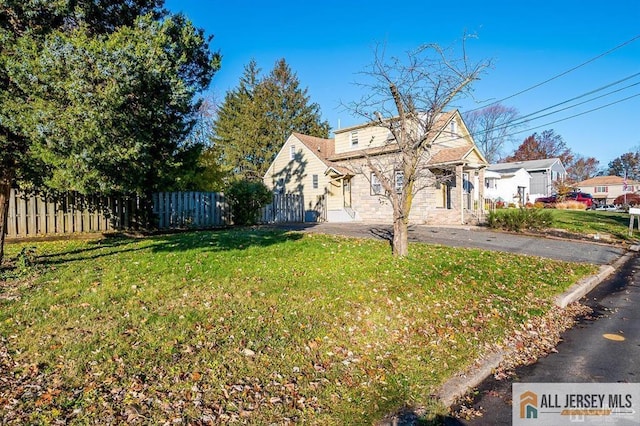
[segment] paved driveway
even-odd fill
[[[610,264],[622,255],[626,251],[623,247],[592,242],[562,240],[558,239],[529,236],[492,231],[481,227],[440,227],[416,225],[410,227],[409,240],[458,247],[466,247],[509,252],[574,262],[590,263],[600,265]],[[285,224],[275,225],[279,228],[307,232],[332,234],[366,238],[376,238],[390,240],[393,228],[389,225],[382,225],[355,223],[320,223],[318,224]]]

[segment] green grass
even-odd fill
[[[146,238],[38,243],[33,274],[0,281],[0,343],[9,353],[0,359],[0,379],[13,384],[0,390],[1,421],[17,423],[132,423],[155,424],[181,419],[184,423],[242,421],[254,424],[297,422],[328,425],[368,424],[404,406],[429,406],[433,415],[444,413],[430,397],[447,378],[464,368],[515,326],[551,307],[550,299],[596,267],[507,254],[412,243],[408,259],[393,259],[385,242],[263,230],[233,230],[169,235]],[[7,245],[8,256],[15,257],[28,245]]]
[[[548,209],[552,214],[553,222],[552,227],[566,230],[570,232],[582,234],[608,234],[619,240],[628,240],[638,237],[638,233],[637,222],[635,226],[634,236],[630,237],[628,233],[629,223],[629,214],[625,213],[587,210],[566,210]]]

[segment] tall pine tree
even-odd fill
[[[306,89],[302,89],[296,75],[290,68],[284,59],[280,59],[268,76],[262,78],[257,63],[253,60],[247,65],[237,87],[227,93],[214,124],[214,144],[220,148],[224,165],[235,177],[247,179],[260,179],[266,172],[286,138],[294,131],[318,137],[328,137],[330,127],[327,121],[322,121],[319,104],[311,103]]]
[[[219,55],[210,51],[208,37],[183,16],[170,14],[162,8],[163,0],[87,0],[33,1],[5,0],[0,3],[0,259],[1,263],[9,196],[12,186],[23,189],[92,192],[130,192],[147,193],[159,189],[165,189],[196,164],[200,147],[185,144],[185,137],[190,131],[198,105],[195,94],[207,87],[219,64]]]

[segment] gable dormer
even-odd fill
[[[334,131],[335,139],[335,154],[341,154],[371,148],[384,146],[393,141],[388,129],[378,126],[362,125],[358,125]]]

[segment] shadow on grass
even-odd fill
[[[208,249],[214,251],[245,250],[251,247],[265,247],[273,245],[301,239],[303,235],[299,233],[295,233],[280,229],[255,227],[253,228],[234,228],[222,231],[207,231],[180,233],[168,236],[154,238],[158,243],[152,246],[153,251],[159,252],[170,251],[177,251],[199,249]]]
[[[51,254],[38,255],[34,263],[45,266],[62,264],[72,262],[93,260],[105,257],[140,251],[167,252],[175,252],[191,250],[221,251],[244,250],[253,247],[265,247],[290,241],[294,241],[302,238],[302,234],[290,232],[286,230],[253,228],[233,228],[222,230],[192,231],[141,237],[133,237],[122,235],[106,236],[102,239],[89,242],[86,247],[78,249]]]

